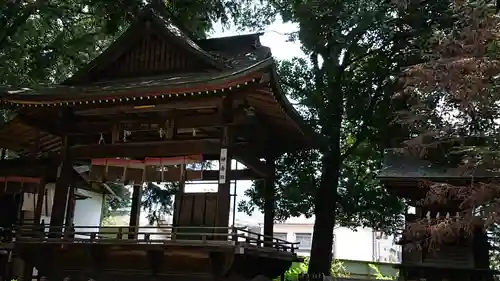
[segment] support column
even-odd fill
[[[41,178],[38,189],[37,198],[34,215],[34,222],[36,225],[40,225],[42,210],[45,197],[46,187],[45,175],[42,175]]]
[[[174,227],[175,227],[172,231],[174,232],[172,233],[181,232],[183,231],[178,231],[179,221],[180,209],[182,205],[183,199],[185,192],[186,169],[186,164],[182,164],[181,167],[181,173],[179,181],[179,186],[178,190],[176,190],[174,195],[173,212],[173,220],[172,222]]]
[[[221,138],[221,147],[219,163],[219,172],[218,195],[217,220],[216,225],[220,227],[227,227],[229,223],[230,203],[231,196],[230,195],[231,169],[232,155],[231,151],[232,139],[230,124],[233,118],[232,105],[232,100],[230,96],[227,96],[223,101],[221,109],[221,115],[223,124]]]
[[[30,258],[26,259],[24,259],[23,278],[22,280],[25,281],[31,281],[33,277],[33,265],[34,263],[32,259]]]
[[[40,182],[38,188],[37,197],[34,214],[34,225],[39,227],[44,228],[44,226],[41,226],[41,215],[44,201],[45,197],[46,183],[45,178],[45,169],[42,169],[44,172],[42,173]],[[34,263],[33,259],[29,258],[24,260],[24,267],[23,280],[27,281],[31,281],[33,273]],[[44,231],[41,228],[40,231]]]
[[[58,178],[56,182],[55,190],[50,222],[51,228],[51,232],[62,232],[62,226],[63,226],[66,213],[66,209],[68,198],[72,184],[73,163],[71,155],[68,153],[72,144],[70,140],[69,136],[65,135],[63,139],[63,145],[61,153],[61,163],[58,172]],[[71,126],[72,115],[69,110],[62,114],[61,132],[65,132],[68,127]]]
[[[72,162],[68,157],[64,157],[62,162],[60,168],[59,176],[56,182],[55,190],[50,222],[51,227],[52,231],[62,232],[62,227],[64,222],[64,218],[66,213],[66,209],[68,197],[70,191],[71,185]],[[69,145],[65,145],[65,147]]]
[[[74,213],[76,201],[75,192],[75,187],[70,185],[68,193],[65,221],[65,225],[67,231],[68,230],[73,226],[74,217]]]
[[[142,195],[142,184],[134,184],[133,189],[131,208],[130,218],[129,223],[130,228],[129,229],[129,233],[128,237],[129,239],[133,239],[137,238],[137,233],[139,224],[140,216],[140,206]]]
[[[45,167],[41,167],[40,180],[38,187],[37,194],[37,199],[36,204],[34,207],[34,217],[33,217],[35,226],[40,224],[41,216],[45,195],[45,191],[46,185],[45,176],[47,172]],[[40,130],[37,130],[35,142],[33,155],[32,155],[34,163],[37,159],[37,154],[39,153],[40,149]]]
[[[263,244],[266,246],[272,247],[272,239],[269,237],[272,237],[274,232],[274,219],[275,211],[274,213],[275,205],[275,157],[271,156],[266,158],[266,163],[269,168],[271,172],[265,180],[264,197],[264,235],[266,236],[264,239],[265,243]]]

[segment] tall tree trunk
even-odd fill
[[[309,273],[322,273],[326,275],[330,275],[332,255],[333,232],[335,224],[338,182],[340,170],[339,164],[340,154],[333,150],[330,155],[325,155],[322,160],[323,166],[322,177],[316,198],[315,207],[315,220],[310,260],[308,269]]]
[[[332,247],[335,223],[337,199],[338,195],[337,191],[339,183],[340,172],[342,163],[341,156],[341,140],[342,120],[344,111],[343,98],[343,94],[338,82],[342,78],[343,70],[337,65],[328,65],[331,63],[325,62],[326,72],[323,72],[326,77],[327,84],[321,86],[328,91],[329,101],[326,107],[326,114],[328,114],[326,121],[322,126],[322,134],[328,136],[329,142],[328,150],[323,152],[321,181],[315,199],[315,220],[309,268],[309,273],[322,273],[326,275],[331,275]]]

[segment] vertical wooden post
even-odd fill
[[[43,174],[42,174],[40,182],[38,188],[37,200],[36,203],[34,215],[34,220],[36,225],[39,225],[41,221],[41,215],[44,201],[45,197],[46,187],[45,175]]]
[[[40,181],[38,186],[37,193],[38,194],[36,204],[34,207],[34,221],[35,225],[39,225],[41,217],[41,212],[43,203],[45,188],[45,167],[41,167],[40,176]],[[41,135],[40,130],[36,130],[36,137],[34,143],[32,158],[33,161],[36,165],[37,155],[40,150],[40,141]]]
[[[50,223],[51,227],[51,232],[62,233],[62,227],[64,223],[64,219],[66,214],[66,205],[71,186],[73,168],[71,155],[68,153],[72,144],[68,135],[65,135],[63,139],[63,145],[61,153],[61,164],[56,183]],[[72,115],[70,110],[66,110],[62,115],[61,131],[64,133],[69,126],[71,126]]]
[[[68,192],[66,208],[65,221],[65,230],[67,234],[72,228],[74,219],[74,213],[76,201],[75,194],[75,186],[71,183],[75,182],[72,180],[70,185],[68,188]],[[73,169],[71,166],[71,178],[73,175]]]
[[[264,235],[266,236],[264,239],[265,243],[263,244],[266,246],[272,246],[272,241],[271,236],[272,238],[274,230],[274,226],[275,190],[275,156],[270,156],[266,158],[266,165],[271,169],[271,174],[265,179],[264,202]]]
[[[24,260],[23,278],[23,281],[31,281],[33,277],[33,270],[34,266],[33,265],[33,261],[29,258]]]
[[[176,134],[177,129],[176,128],[176,124],[175,119],[167,119],[165,123],[165,130],[166,130],[165,134],[165,138],[168,139],[174,139]]]
[[[185,165],[181,165],[181,173],[179,181],[179,189],[175,191],[174,197],[173,210],[173,216],[172,223],[174,227],[172,230],[174,237],[176,232],[178,232],[179,220],[180,209],[182,205],[185,183]],[[169,140],[176,138],[177,130],[176,126],[176,122],[174,118],[170,118],[165,121],[165,138]],[[171,116],[175,117],[175,110]]]
[[[100,220],[100,225],[102,225],[104,217],[106,211],[105,209],[107,205],[106,202],[107,204],[107,197],[105,192],[103,192],[102,195],[101,211]]]
[[[0,281],[8,280],[7,278],[8,268],[8,264],[7,255],[1,255],[0,258]]]
[[[38,154],[40,150],[40,145],[41,133],[39,129],[37,129],[35,138],[34,143],[34,145],[32,154],[32,158],[35,162],[36,161]]]
[[[74,217],[75,203],[76,205],[75,189],[76,189],[72,184],[69,188],[67,202],[65,221],[65,228],[68,232],[73,225]]]
[[[221,147],[219,163],[219,180],[218,187],[217,222],[217,226],[222,227],[227,227],[229,223],[230,203],[231,196],[230,195],[231,169],[232,155],[231,156],[232,137],[230,125],[233,119],[233,115],[232,100],[230,96],[226,96],[223,101],[221,109],[222,121],[223,124],[220,142],[221,142]]]
[[[178,226],[179,219],[178,217],[180,213],[180,209],[182,205],[183,196],[185,192],[186,169],[186,164],[182,164],[181,167],[181,173],[179,181],[179,188],[175,193],[174,197],[173,212],[173,226],[175,226],[176,227],[172,230],[174,233],[179,231]]]
[[[130,217],[129,224],[130,228],[129,229],[129,233],[128,238],[131,239],[136,239],[137,237],[137,233],[139,224],[140,216],[140,206],[142,195],[142,184],[134,184],[133,189],[132,200]]]

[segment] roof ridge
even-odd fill
[[[223,62],[218,60],[209,53],[202,48],[187,34],[180,28],[167,16],[160,13],[154,9],[150,9],[150,12],[155,18],[158,22],[156,23],[167,29],[169,33],[176,38],[180,38],[184,42],[179,42],[185,47],[190,48],[194,51],[198,53],[201,57],[203,59],[210,64],[220,70],[225,68]]]
[[[137,17],[117,39],[105,50],[95,58],[76,72],[61,84],[66,85],[77,84],[81,82],[85,82],[88,78],[88,74],[93,71],[96,67],[100,68],[110,64],[121,54],[125,53],[133,43],[142,38],[142,34],[144,27],[148,22],[154,25],[152,32],[171,41],[195,57],[203,61],[208,65],[218,70],[231,68],[221,59],[213,56],[198,45],[180,28],[173,22],[166,12],[160,12],[149,5],[145,7]]]

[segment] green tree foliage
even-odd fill
[[[151,225],[158,222],[161,219],[162,215],[171,215],[173,210],[173,202],[172,198],[179,186],[179,182],[174,183],[165,183],[161,184],[153,183],[147,183],[143,190],[141,200],[141,210],[146,212],[148,220]],[[108,198],[104,204],[102,218],[107,220],[111,216],[113,211],[127,210],[131,207],[132,197],[130,190],[130,186],[126,186],[123,184],[115,183],[117,184],[109,184],[110,187],[117,196]]]
[[[307,274],[308,270],[309,259],[305,258],[303,262],[297,262],[293,263],[289,270],[285,274],[285,281],[299,281],[299,277],[304,274]],[[334,260],[331,264],[331,269],[330,269],[332,277],[349,277],[350,273],[346,269],[341,261]],[[275,281],[279,281],[278,277]]]
[[[110,216],[112,211],[128,208],[130,207],[131,199],[131,194],[128,188],[122,184],[114,183],[112,184],[107,184],[116,195],[116,197],[106,198],[102,210],[102,218],[104,219]]]
[[[8,1],[0,9],[0,59],[1,63],[0,72],[0,83],[18,86],[32,85],[38,83],[50,83],[60,81],[67,77],[79,67],[87,62],[105,47],[124,24],[131,19],[132,15],[137,13],[140,1],[45,1],[36,0],[32,1]]]
[[[279,187],[277,203],[280,219],[299,213],[316,214],[309,272],[329,274],[333,228],[336,223],[353,226],[357,225],[388,226],[395,222],[394,214],[401,210],[401,204],[387,197],[379,185],[373,181],[373,177],[380,164],[381,152],[394,134],[389,125],[394,109],[391,100],[397,86],[397,76],[403,67],[414,64],[422,59],[422,50],[435,25],[449,24],[448,1],[411,1],[404,5],[395,1],[370,0],[366,1],[270,1],[263,3],[270,9],[275,9],[285,20],[299,23],[300,30],[294,37],[300,41],[309,59],[281,63],[280,71],[282,82],[288,94],[302,105],[304,115],[325,139],[325,145],[318,151],[285,156],[278,160],[278,166],[281,170],[276,181]],[[244,210],[261,205],[262,187],[258,184],[248,193],[252,200],[241,206]]]
[[[141,206],[143,211],[144,209],[147,213],[147,217],[150,224],[160,221],[162,215],[172,215],[173,207],[173,196],[180,186],[179,182],[174,183],[163,183],[165,184],[148,183],[142,194]]]
[[[420,40],[437,21],[446,19],[442,12],[447,6],[447,1],[412,1],[410,6],[395,6],[392,1],[371,0],[355,1],[313,1],[291,0],[243,1],[219,0],[213,1],[174,0],[165,2],[164,8],[176,21],[193,35],[203,37],[214,21],[220,20],[226,24],[231,18],[238,26],[258,28],[279,14],[284,20],[299,23],[300,29],[294,37],[301,42],[308,57],[307,61],[284,62],[280,67],[283,83],[288,94],[301,104],[304,115],[326,140],[321,150],[285,156],[279,160],[278,195],[283,195],[277,203],[280,218],[302,213],[316,215],[310,271],[329,274],[332,234],[336,219],[344,225],[377,225],[394,222],[394,217],[381,215],[399,210],[399,203],[386,198],[383,191],[372,179],[380,161],[380,152],[389,133],[387,126],[391,109],[389,99],[396,83],[392,75],[405,65],[413,63]],[[121,32],[144,5],[143,1],[113,1],[97,0],[75,1],[53,1],[32,0],[28,1],[9,1],[0,8],[0,83],[4,84],[28,86],[39,83],[59,82],[96,56]],[[257,184],[252,196],[252,203],[259,207],[260,189]],[[372,210],[373,203],[380,199],[376,209]]]
[[[124,1],[90,0],[77,1],[71,0],[65,1],[55,0],[51,1],[35,0],[27,1],[5,1],[0,8],[0,84],[5,84],[17,86],[30,86],[42,83],[56,83],[62,81],[99,54],[110,44],[139,13],[146,3],[163,10],[180,26],[195,38],[205,37],[215,22],[219,21],[226,25],[231,18],[240,23],[246,22],[241,17],[248,16],[251,0],[238,1],[230,0],[205,1],[199,0],[179,0],[162,2],[153,0],[149,1],[137,0]]]
[[[375,272],[375,276],[374,276],[376,280],[397,280],[397,276],[384,275],[381,271],[379,267],[380,266],[378,266],[374,264],[369,264],[370,269],[371,269]]]

